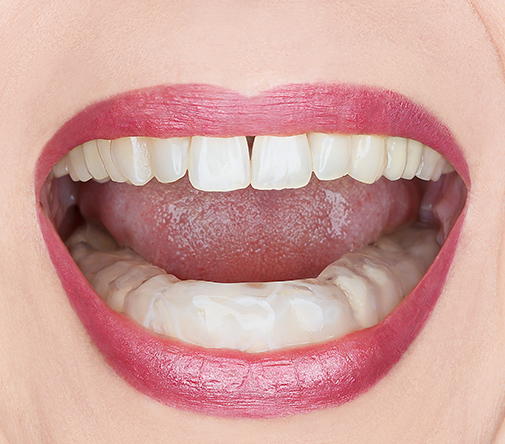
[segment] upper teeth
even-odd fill
[[[452,165],[437,152],[417,141],[403,138],[368,135],[350,135],[312,133],[287,137],[259,136],[255,138],[250,160],[246,137],[215,138],[198,136],[178,138],[160,139],[141,137],[127,137],[114,140],[95,140],[87,142],[73,149],[56,164],[53,170],[55,176],[60,177],[69,174],[74,181],[85,181],[89,180],[127,182],[140,187],[154,178],[163,183],[173,182],[183,177],[189,169],[189,180],[195,188],[206,191],[229,191],[244,188],[251,184],[253,188],[266,190],[303,187],[309,182],[312,172],[321,180],[333,180],[346,175],[365,183],[373,183],[383,176],[390,180],[419,178],[436,181],[445,173],[453,171]]]

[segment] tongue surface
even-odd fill
[[[161,184],[154,180],[142,187],[110,182],[103,184],[89,182],[81,186],[79,200],[81,211],[86,219],[98,222],[105,226],[121,245],[129,246],[149,261],[181,279],[193,279],[220,282],[244,282],[284,280],[315,277],[329,264],[348,252],[376,240],[379,236],[415,219],[419,207],[420,191],[415,181],[390,182],[382,179],[372,185],[365,185],[347,177],[335,181],[321,182],[313,178],[307,187],[295,190],[261,191],[250,188],[225,193],[198,191],[191,186],[186,177],[173,184]]]

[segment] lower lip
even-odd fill
[[[217,416],[268,418],[298,414],[342,404],[355,398],[375,385],[399,360],[425,324],[441,293],[458,244],[464,217],[463,212],[431,267],[412,293],[380,324],[326,343],[258,354],[250,354],[231,350],[207,349],[156,336],[109,308],[97,294],[83,276],[51,223],[39,206],[38,211],[40,226],[53,264],[73,307],[90,335],[108,362],[118,374],[141,392],[169,406]],[[437,149],[453,163],[465,182],[469,183],[466,164],[458,148],[444,127],[420,108],[398,94],[349,86],[300,85],[279,88],[256,98],[243,98],[242,111],[251,116],[246,104],[253,102],[252,108],[262,105],[267,116],[273,97],[287,97],[295,88],[313,99],[322,89],[324,98],[309,105],[324,108],[325,100],[337,101],[339,112],[347,106],[347,117],[354,116],[351,124],[329,119],[323,125],[317,115],[307,116],[294,132],[295,123],[287,122],[283,128],[275,119],[268,122],[269,127],[261,126],[263,133],[284,134],[313,130],[338,132],[379,133],[415,138]],[[221,122],[206,130],[189,124],[191,133],[182,134],[180,128],[159,124],[163,112],[173,113],[170,103],[179,89],[187,94],[187,86],[150,90],[141,94],[137,92],[96,105],[84,111],[62,128],[44,150],[37,166],[36,177],[37,197],[50,169],[63,153],[86,140],[136,135],[165,137],[196,134],[248,134],[239,126]],[[159,95],[170,98],[159,113],[155,113],[154,124],[147,116],[142,128],[138,127],[146,94]],[[199,85],[192,101],[203,100],[207,105],[217,89]],[[113,119],[109,129],[102,122],[122,105],[126,108],[120,113],[126,125]],[[303,103],[296,99],[285,105],[292,113],[303,108]],[[405,121],[416,122],[409,134],[398,126]],[[391,118],[399,114],[399,103],[404,111],[399,123]],[[218,106],[228,109],[222,99]],[[234,94],[232,108],[239,99]]]

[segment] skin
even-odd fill
[[[499,165],[505,165],[505,124],[505,8],[502,1],[427,0],[408,2],[398,0],[322,1],[170,1],[44,2],[3,0],[0,18],[0,153],[0,299],[0,443],[63,442],[124,443],[133,442],[277,443],[504,442],[505,369],[505,175]],[[35,164],[44,145],[64,122],[89,104],[124,91],[161,84],[182,83],[206,83],[232,88],[244,94],[254,94],[280,84],[320,81],[366,84],[395,90],[424,105],[450,128],[464,151],[472,180],[466,220],[458,252],[444,291],[427,325],[397,366],[378,385],[351,403],[301,416],[262,421],[207,417],[166,407],[135,391],[114,373],[104,361],[71,308],[50,261],[37,224],[33,180]]]

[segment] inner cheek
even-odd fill
[[[194,189],[186,178],[169,186],[153,181],[142,187],[133,187],[125,184],[88,182],[80,186],[77,197],[81,213],[88,220],[103,225],[121,245],[130,247],[152,263],[181,279],[192,279],[219,282],[262,282],[316,277],[326,266],[347,253],[370,243],[380,236],[414,220],[417,216],[424,185],[418,181],[403,181],[391,182],[383,179],[369,186],[346,177],[337,181],[321,182],[313,178],[305,188],[265,191],[249,188],[223,193],[204,192]]]

